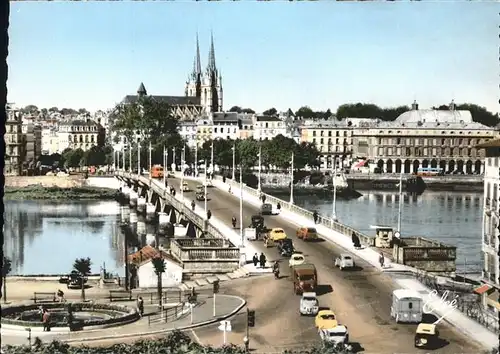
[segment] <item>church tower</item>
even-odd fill
[[[193,63],[193,68],[191,73],[188,77],[185,87],[185,96],[201,98],[201,81],[202,77],[201,62],[199,45],[198,34],[196,36],[196,52]]]

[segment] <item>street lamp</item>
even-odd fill
[[[400,237],[401,233],[401,220],[402,214],[403,194],[403,170],[401,169],[399,181],[399,198],[398,217],[398,223],[397,230],[399,235],[398,238]]]
[[[198,175],[198,143],[196,140],[195,149],[195,176],[197,179]]]
[[[293,190],[294,174],[294,154],[292,151],[291,162],[291,167],[290,172],[291,176],[290,187],[290,204],[294,204],[294,199],[293,194],[294,188]]]
[[[233,163],[232,172],[232,179],[234,182],[235,178],[235,156],[236,146],[236,142],[235,142],[232,148],[232,165]]]
[[[174,166],[173,171],[174,175],[176,171],[175,166],[176,168],[176,149],[174,146],[173,151],[173,156],[172,165]]]
[[[132,173],[132,146],[133,145],[129,144],[129,173]]]
[[[333,159],[332,174],[333,191],[332,210],[332,221],[336,222],[337,221],[336,212],[336,193],[337,177],[336,179],[337,173],[337,167],[336,158]]]
[[[262,152],[261,146],[261,142],[259,142],[259,146],[258,161],[258,189],[259,195],[261,192],[261,166],[262,162],[261,158]]]
[[[214,142],[212,139],[211,150],[211,172],[210,170],[211,176],[212,176],[214,172]]]
[[[149,144],[149,173],[151,179],[152,162],[152,146],[150,141]]]
[[[183,146],[181,154],[181,191],[181,197],[183,200],[183,193],[184,187],[183,189],[184,178],[184,174],[185,156],[185,146]]]
[[[163,184],[165,187],[166,183],[166,176],[168,172],[167,165],[167,152],[165,146],[163,148],[163,164],[164,168],[163,175]]]
[[[117,154],[117,150],[114,149],[113,152],[113,167],[116,172],[117,169],[117,159],[118,161]]]
[[[207,201],[207,187],[208,183],[207,178],[207,172],[206,174],[207,168],[207,163],[205,159],[205,175],[204,192],[205,196],[204,197],[204,205],[205,215],[207,215],[207,210],[208,212],[207,206],[208,208]]]
[[[141,148],[140,141],[138,141],[138,146],[137,144],[138,150],[138,159],[137,163],[138,169],[138,174],[140,177],[141,173],[141,167],[140,158]]]
[[[122,164],[123,162],[122,170],[125,171],[125,146],[122,146]]]
[[[240,198],[240,203],[239,207],[240,207],[239,213],[240,225],[240,229],[241,247],[243,248],[245,244],[244,242],[243,223],[243,188],[242,177],[243,173],[242,169],[242,165],[240,162],[240,174],[239,178]],[[233,179],[234,181],[234,176]]]

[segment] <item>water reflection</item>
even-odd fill
[[[464,267],[469,271],[480,271],[482,262],[481,257],[481,234],[483,202],[483,195],[479,193],[441,192],[426,192],[420,196],[404,195],[402,210],[402,236],[421,236],[436,239],[448,244],[457,246],[457,268],[463,271]],[[358,199],[352,200],[336,200],[336,212],[338,220],[357,229],[372,236],[374,232],[369,225],[389,225],[396,228],[398,219],[399,197],[398,193],[374,191],[364,191],[364,195]],[[295,200],[296,204],[311,210],[315,209],[326,215],[332,215],[332,201],[311,196],[303,197],[297,196]]]
[[[90,257],[93,263],[92,268],[92,273],[99,273],[100,267],[105,264],[109,271],[120,273],[123,263],[119,256],[119,221],[120,206],[114,201],[99,202],[87,201],[62,202],[39,201],[5,201],[5,224],[4,228],[5,242],[4,250],[7,257],[12,258],[12,274],[20,275],[29,274],[60,274],[70,271],[75,258]]]

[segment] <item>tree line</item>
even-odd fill
[[[63,108],[59,109],[58,107],[40,108],[35,105],[28,105],[19,109],[19,111],[23,113],[37,115],[42,115],[46,116],[50,113],[59,113],[63,115],[89,114],[91,113],[87,109],[83,108],[76,110],[72,108]]]
[[[66,148],[61,154],[57,153],[49,155],[41,155],[38,159],[35,167],[39,168],[42,166],[48,166],[53,169],[62,168],[74,168],[86,166],[101,166],[113,164],[113,148],[110,146],[102,146],[104,147],[93,146],[89,150],[85,151],[79,148],[77,149]]]
[[[334,114],[329,108],[325,111],[315,111],[308,106],[303,106],[294,112],[289,108],[285,114],[291,116],[300,117],[306,119],[328,119],[335,117],[339,120],[346,118],[379,118],[384,121],[394,121],[400,115],[412,109],[406,105],[394,107],[387,107],[383,108],[371,103],[353,103],[340,105]],[[490,127],[494,127],[500,123],[498,115],[489,111],[484,107],[477,105],[468,103],[456,104],[456,110],[470,110],[474,122],[480,123]],[[241,113],[256,113],[251,109],[243,109],[237,106],[233,106],[230,111]],[[278,115],[277,109],[273,107],[261,113],[264,115],[274,116]],[[449,104],[432,107],[437,110],[449,110]]]

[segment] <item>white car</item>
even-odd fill
[[[293,253],[289,260],[289,267],[291,267],[302,264],[305,262],[305,258],[304,255],[296,253],[294,255]]]
[[[312,292],[306,292],[302,294],[302,299],[301,297],[299,311],[301,315],[311,315],[316,316],[319,311],[319,302],[316,296],[316,293]]]
[[[335,259],[335,266],[340,268],[340,270],[342,270],[347,268],[351,268],[355,267],[355,264],[353,259],[351,255],[347,254],[341,254],[340,256]]]
[[[338,344],[342,344],[347,345],[349,342],[349,335],[347,327],[343,325],[339,325],[333,328],[325,329],[319,329],[319,333],[321,340],[332,343]]]

